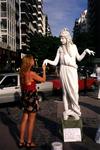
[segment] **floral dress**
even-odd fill
[[[34,86],[35,83],[30,84],[32,85],[25,85],[23,89],[22,90],[22,95],[21,99],[22,105],[23,110],[27,112],[37,112],[38,110],[38,102],[39,104],[38,99],[38,94],[36,90],[34,89],[35,85]]]

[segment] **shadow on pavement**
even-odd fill
[[[39,150],[51,150],[51,145],[49,144],[44,144],[43,145],[42,144],[40,148],[42,148]]]
[[[60,125],[56,122],[49,119],[38,114],[37,117],[37,119],[43,122],[45,126],[45,128],[49,130],[52,134],[53,136],[57,137],[62,140],[62,138],[59,132]]]
[[[73,143],[75,144],[71,144],[72,150],[90,150],[87,148],[88,147],[80,143],[79,144],[77,143]]]
[[[97,129],[97,128],[88,127],[84,127],[83,130],[84,134],[83,137],[84,139],[84,135],[88,137],[93,141],[95,141],[95,137]]]
[[[93,111],[99,114],[100,114],[100,107],[98,106],[99,107],[95,106],[91,105],[93,104],[88,104],[84,102],[79,102],[80,104],[81,105],[88,108]]]
[[[16,122],[15,123],[13,119],[12,121],[11,115],[10,117],[9,113],[0,112],[0,118],[3,124],[9,127],[8,128],[10,132],[10,133],[15,141],[16,143],[17,144],[18,144],[19,136],[19,132]]]

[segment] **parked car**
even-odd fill
[[[0,74],[0,103],[3,103],[16,101],[20,100],[21,93],[20,82],[20,78],[18,73],[8,73],[4,74]],[[37,83],[36,86],[39,96],[39,100],[42,101],[43,99],[44,94],[48,92],[52,92],[53,88],[53,83],[49,81],[48,81],[41,83]]]
[[[87,78],[81,74],[80,76],[79,74],[79,80],[78,81],[79,87],[79,91],[81,91],[87,89],[87,90],[92,89],[96,86],[96,78],[95,78],[88,76]],[[60,80],[59,77],[55,77],[51,76],[51,79],[48,80],[51,81],[53,84],[53,89],[54,91],[61,90],[62,89],[62,85]]]
[[[89,77],[81,76],[80,76],[78,81],[79,85],[79,91],[86,90],[95,89],[96,87],[96,78],[88,76]]]
[[[95,72],[93,72],[90,76],[94,78],[97,78],[97,76]]]

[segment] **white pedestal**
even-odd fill
[[[69,119],[67,120],[62,120],[62,129],[64,142],[81,142],[82,140],[82,132],[81,134],[82,128],[82,120],[81,119],[79,120],[75,120]]]

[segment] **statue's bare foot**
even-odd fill
[[[74,115],[75,120],[79,120],[80,118],[81,117],[76,114],[75,117]]]
[[[80,116],[72,110],[70,109],[67,111],[65,111],[65,114],[67,114],[67,116],[71,116],[74,117],[75,120],[79,120],[80,118]]]
[[[64,120],[68,120],[68,116],[65,110],[63,113],[63,116]]]
[[[68,110],[63,112],[63,116],[64,120],[68,120],[69,115],[70,116],[74,117],[75,120],[79,120],[80,118],[80,116],[72,110],[70,109]]]
[[[80,118],[80,116],[78,114],[71,110],[69,115],[73,116],[75,120],[79,120]]]

